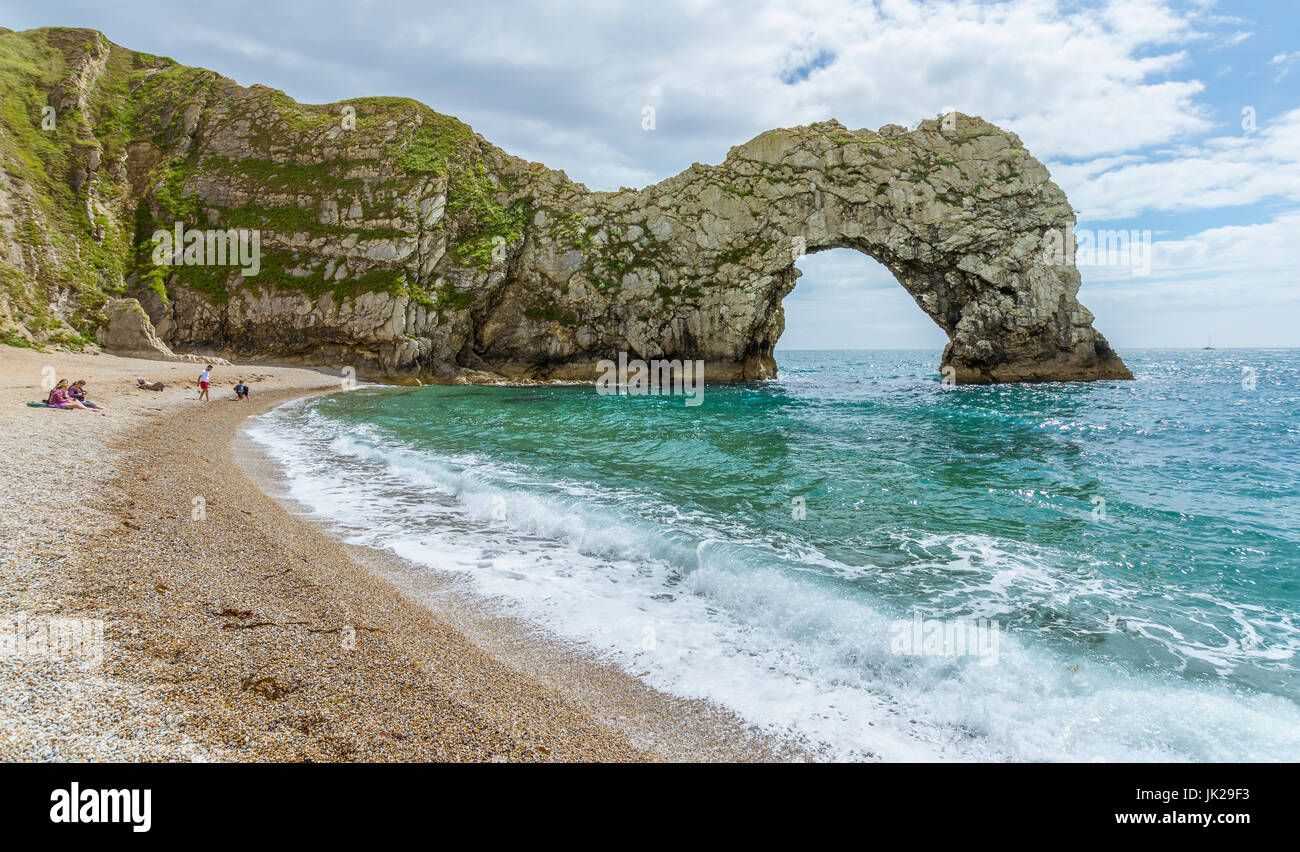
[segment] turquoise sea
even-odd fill
[[[592,387],[367,387],[282,407],[254,421],[248,433],[283,469],[292,498],[354,542],[392,550],[430,571],[455,572],[509,612],[670,692],[713,700],[766,729],[800,738],[828,758],[903,760],[1300,760],[1300,350],[1124,351],[1136,382],[942,388],[935,351],[778,351],[779,380],[708,388],[699,407],[672,396],[602,396]],[[981,631],[981,653],[928,642],[934,628]]]

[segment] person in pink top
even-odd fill
[[[58,382],[47,397],[46,404],[51,407],[58,408],[72,408],[90,411],[97,411],[92,408],[73,398],[68,395],[68,381],[65,379]],[[105,411],[98,411],[96,412],[107,416]]]

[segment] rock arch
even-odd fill
[[[540,372],[579,376],[588,370],[583,357],[625,348],[644,357],[703,357],[711,379],[752,380],[775,376],[774,347],[785,326],[781,301],[795,286],[800,253],[840,247],[858,250],[883,263],[950,339],[941,360],[960,383],[1129,379],[1131,374],[1101,334],[1092,329],[1092,314],[1076,300],[1081,276],[1071,265],[1053,264],[1044,249],[1045,235],[1071,233],[1076,219],[1064,194],[1015,136],[977,118],[956,114],[922,123],[913,132],[891,124],[877,132],[847,129],[836,121],[770,131],[732,150],[720,166],[696,166],[644,190],[593,194],[573,205],[587,241],[580,258],[544,238],[535,238],[521,258],[518,287],[553,295],[550,308],[578,328],[570,346],[560,346]],[[493,335],[490,322],[483,351],[508,354],[497,366],[520,365],[536,347],[509,334]],[[583,321],[593,300],[602,307],[603,323]]]

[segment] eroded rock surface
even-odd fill
[[[1013,134],[961,113],[907,129],[849,130],[834,121],[768,132],[733,149],[719,166],[699,165],[645,189],[593,193],[558,171],[505,154],[455,119],[403,98],[366,98],[325,106],[299,105],[281,93],[120,48],[89,30],[43,30],[0,34],[0,57],[50,60],[60,73],[33,81],[32,109],[44,102],[79,118],[56,134],[65,155],[0,186],[0,258],[9,268],[5,310],[18,325],[42,292],[54,315],[104,338],[104,300],[120,291],[140,299],[160,337],[174,349],[345,366],[375,377],[594,379],[597,362],[625,350],[634,358],[704,359],[709,380],[752,380],[775,376],[773,348],[785,325],[780,301],[796,286],[798,255],[834,247],[855,248],[883,262],[950,338],[941,363],[958,382],[1055,381],[1132,378],[1078,301],[1078,269],[1048,262],[1044,234],[1071,232],[1075,217],[1063,192]],[[180,222],[185,229],[260,230],[260,270],[246,277],[236,265],[155,264],[149,235]],[[66,284],[85,272],[81,247],[96,257],[93,286]],[[26,129],[0,139],[7,162],[20,155]],[[51,251],[51,233],[78,250],[75,271],[68,252]],[[67,215],[39,215],[52,205]]]
[[[157,335],[155,329],[144,309],[135,298],[111,299],[105,306],[107,322],[101,331],[100,341],[104,349],[124,356],[176,362],[209,363],[220,366],[232,366],[227,360],[214,356],[189,353],[176,355]]]

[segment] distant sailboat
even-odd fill
[[[1202,348],[1205,350],[1211,350],[1215,349],[1212,343],[1212,338],[1207,335],[1207,345]]]

